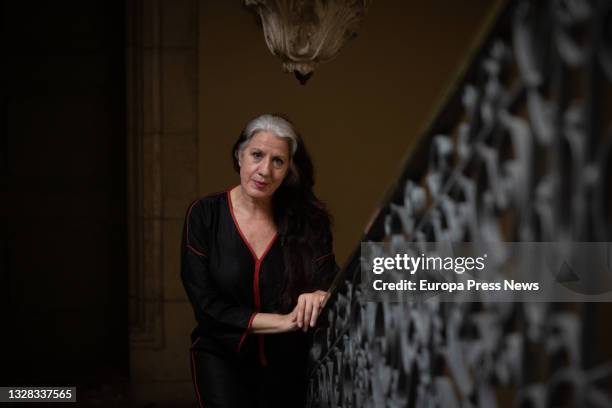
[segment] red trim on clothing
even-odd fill
[[[259,279],[260,273],[261,263],[258,259],[255,264],[254,281],[253,286],[255,303],[257,311],[261,310],[261,303],[259,287]],[[260,362],[262,366],[267,366],[267,360],[265,356],[264,349],[264,339],[263,335],[258,335],[259,352],[259,356]]]
[[[231,215],[235,225],[243,241],[250,251],[252,256],[256,262],[263,260],[267,253],[270,249],[272,245],[275,241],[277,237],[278,233],[276,232],[262,255],[258,257],[244,234],[241,229],[239,223],[238,223],[233,210],[233,206],[231,198],[230,190],[227,191],[228,202],[228,206],[230,210]]]
[[[264,350],[264,339],[263,335],[259,335],[259,350],[260,364],[264,367],[268,365]]]
[[[200,256],[206,257],[206,254],[197,250],[192,246],[190,244],[186,244],[187,249],[188,249]]]
[[[261,301],[260,296],[259,281],[261,265],[265,257],[272,247],[278,236],[277,231],[260,257],[258,257],[246,237],[243,233],[233,211],[233,206],[231,196],[231,189],[226,192],[227,194],[228,205],[233,222],[240,236],[252,255],[254,262],[253,291],[256,312],[261,311]],[[264,351],[264,335],[258,335],[259,349],[259,355],[261,366],[267,366],[267,360]],[[251,320],[249,323],[249,327],[252,322]],[[254,314],[251,319],[254,318]]]
[[[329,253],[325,255],[319,257],[314,260],[313,262],[316,263],[323,259],[332,255],[333,255],[333,252],[332,252],[330,253]]]
[[[250,329],[251,329],[252,323],[256,314],[256,312],[253,312],[251,316],[248,323],[247,327],[240,340],[237,348],[237,352],[239,352],[244,341]]]
[[[195,253],[201,256],[206,256],[203,252],[196,250],[189,242],[189,227],[191,214],[192,210],[195,205],[199,200],[199,199],[193,202],[189,208],[186,219],[185,238],[186,247],[191,250]]]
[[[193,375],[192,377],[196,394],[200,408],[204,408],[204,404],[202,402],[197,381],[196,367],[195,363],[194,352],[193,348],[200,339],[198,336],[198,339],[193,343],[192,348],[190,354],[191,354],[192,370]]]
[[[257,261],[256,261],[254,269],[253,288],[254,297],[256,309],[260,311],[261,305],[260,293],[259,286],[259,281],[261,262]]]

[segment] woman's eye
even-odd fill
[[[283,160],[279,158],[275,158],[274,161],[277,166],[281,166],[285,163],[284,162]]]
[[[252,156],[256,158],[260,158],[262,157],[262,153],[257,151],[253,151],[255,152],[252,152]]]

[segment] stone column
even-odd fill
[[[180,279],[179,245],[184,213],[190,201],[196,198],[198,182],[197,165],[198,144],[197,135],[197,0],[128,0],[127,21],[127,81],[128,139],[127,143],[129,250],[130,369],[133,396],[136,401],[178,404],[192,402],[194,398],[189,365],[189,334],[194,324],[191,309],[183,290]]]

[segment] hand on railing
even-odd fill
[[[319,290],[311,293],[303,293],[298,298],[297,304],[292,313],[296,312],[296,321],[298,328],[301,328],[304,332],[307,331],[308,327],[314,327],[323,305],[327,292]]]
[[[289,332],[301,329],[306,332],[309,326],[314,327],[322,309],[327,292],[319,290],[311,293],[304,293],[299,296],[297,303],[293,310],[287,314],[265,313],[257,313],[254,318],[249,331],[256,334],[271,334]]]

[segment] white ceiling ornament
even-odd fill
[[[259,17],[263,27],[265,41],[270,51],[282,60],[284,71],[294,73],[302,85],[309,79],[317,65],[332,59],[336,56],[343,45],[350,39],[355,37],[361,21],[368,7],[372,0],[244,0],[245,5],[255,12]]]

